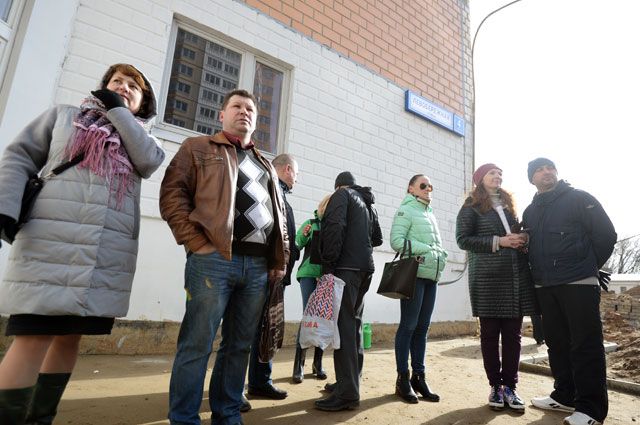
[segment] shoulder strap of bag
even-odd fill
[[[50,171],[50,173],[45,177],[51,177],[59,174],[72,167],[76,165],[84,159],[84,151],[66,162],[64,162]]]

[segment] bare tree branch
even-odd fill
[[[640,272],[640,236],[636,235],[636,236],[618,241],[615,246],[612,254],[605,267],[614,273],[623,274],[636,273]]]

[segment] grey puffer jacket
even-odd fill
[[[134,119],[134,115],[126,107],[116,107],[107,112],[107,117],[118,131],[135,171],[132,175],[134,183],[119,209],[115,206],[115,193],[110,196],[109,183],[86,168],[73,167],[47,181],[36,200],[30,219],[18,233],[12,246],[0,288],[0,313],[16,314],[67,315],[109,317],[123,317],[128,310],[131,287],[136,266],[140,217],[140,201],[141,179],[149,177],[160,165],[164,158],[164,152],[157,140]],[[79,112],[79,108],[65,105],[51,108],[30,123],[5,150],[0,165],[0,213],[16,219],[19,215],[22,193],[29,175],[39,170],[43,175],[63,162],[64,151],[74,132],[73,120]],[[148,116],[137,118],[151,119],[155,114],[155,108]]]
[[[487,318],[515,318],[535,314],[537,309],[533,284],[526,255],[515,249],[501,247],[497,252],[492,252],[493,236],[505,236],[506,232],[497,212],[492,209],[482,214],[478,209],[465,205],[461,209],[457,217],[456,230],[457,245],[469,253],[469,290],[473,316]],[[517,221],[509,212],[504,211],[510,226]]]

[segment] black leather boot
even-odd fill
[[[302,383],[304,379],[304,368],[306,353],[307,349],[303,349],[298,345],[296,348],[292,377],[292,381],[297,384]]]
[[[432,402],[439,402],[440,398],[437,394],[433,393],[426,382],[424,373],[413,373],[411,379],[411,385],[415,392],[421,394],[425,400]]]
[[[314,359],[313,364],[312,371],[318,380],[323,380],[327,379],[327,375],[325,371],[322,366],[323,350],[317,347],[316,347],[314,351]]]
[[[413,404],[418,403],[418,398],[416,394],[413,390],[409,378],[409,373],[408,371],[404,373],[399,373],[397,378],[396,385],[396,394],[404,400],[409,403]]]
[[[0,424],[5,425],[25,425],[25,418],[33,395],[34,387],[27,387],[29,388],[13,389],[6,389],[0,390]]]
[[[57,412],[58,405],[71,375],[70,373],[40,373],[33,395],[33,397],[25,422],[26,425],[48,425],[52,424]]]
[[[245,413],[251,410],[253,408],[243,392],[241,399],[241,403],[240,410],[241,413]]]

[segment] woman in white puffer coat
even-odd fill
[[[61,105],[49,109],[29,124],[5,150],[0,165],[0,235],[12,244],[0,289],[0,313],[10,314],[5,334],[16,336],[0,365],[0,424],[51,424],[60,399],[77,359],[79,342],[82,335],[110,334],[115,317],[126,316],[136,263],[140,217],[140,199],[141,179],[149,177],[162,163],[165,151],[144,126],[156,114],[156,101],[150,83],[140,71],[128,64],[115,64],[108,69],[97,90],[84,99],[80,107]],[[79,163],[46,181],[35,202],[28,221],[18,230],[15,224],[20,212],[23,189],[30,175],[36,172],[46,175],[53,169],[74,158],[81,158]]]

